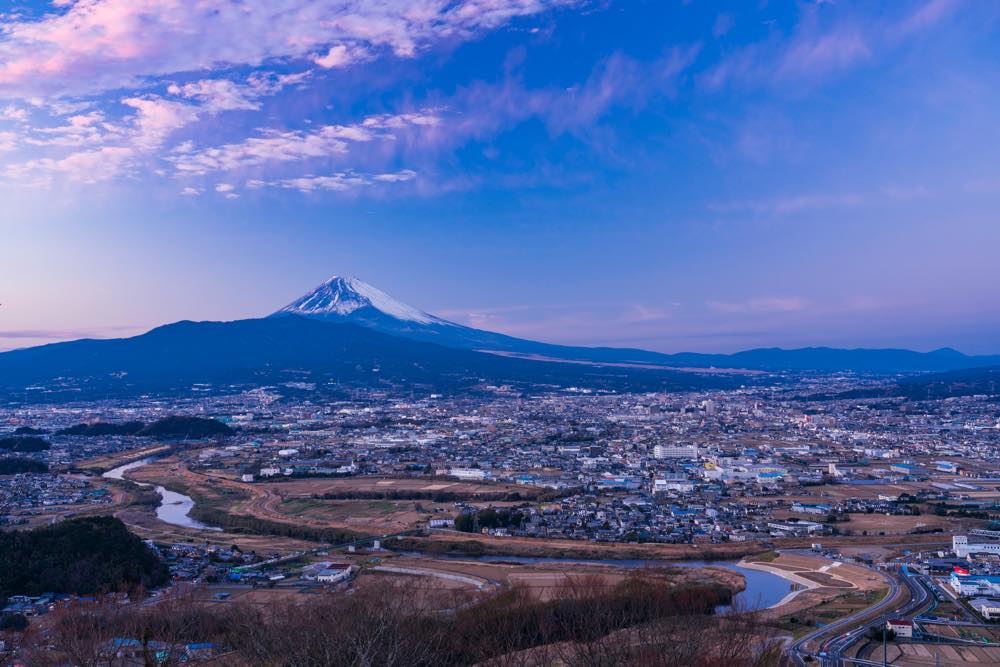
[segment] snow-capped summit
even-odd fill
[[[346,277],[334,276],[311,291],[278,311],[275,315],[294,314],[317,319],[356,319],[360,317],[367,319],[379,315],[417,324],[447,324],[447,322],[397,300],[378,289],[354,277]]]

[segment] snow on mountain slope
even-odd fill
[[[296,314],[313,318],[348,316],[362,309],[373,308],[383,314],[396,319],[421,324],[449,324],[449,323],[399,301],[378,289],[356,278],[334,276],[307,294],[281,309],[277,314]]]

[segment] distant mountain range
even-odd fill
[[[434,391],[466,390],[486,384],[508,384],[527,389],[573,387],[619,391],[672,391],[716,387],[734,387],[749,381],[746,376],[690,373],[671,370],[532,361],[445,347],[385,334],[354,324],[316,321],[298,316],[224,322],[179,322],[157,328],[147,333],[126,339],[69,341],[0,354],[0,393],[16,398],[60,401],[100,396],[121,397],[145,393],[211,390],[293,382],[346,391],[357,387],[418,388]]]
[[[490,384],[511,384],[523,388],[573,387],[619,391],[664,391],[730,387],[769,380],[760,371],[847,371],[884,374],[945,371],[1000,364],[1000,357],[972,357],[947,349],[924,353],[902,350],[808,348],[793,350],[759,349],[725,355],[684,353],[667,354],[635,349],[572,347],[526,340],[456,324],[408,306],[358,279],[335,277],[268,317],[230,322],[177,322],[131,338],[57,343],[0,354],[0,390],[9,396],[68,398],[100,395],[117,396],[156,391],[180,391],[296,381],[338,387],[419,387],[433,390],[464,389]]]
[[[841,349],[817,347],[795,349],[765,348],[753,349],[732,354],[660,353],[640,349],[566,346],[533,341],[468,327],[442,319],[400,302],[374,287],[355,278],[334,276],[307,294],[274,313],[272,317],[295,315],[330,322],[348,322],[388,334],[459,349],[477,350],[518,355],[524,357],[612,363],[650,364],[672,367],[745,369],[776,371],[848,371],[872,373],[933,372],[1000,364],[1000,356],[967,356],[949,347],[925,353],[901,349]]]

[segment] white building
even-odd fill
[[[1000,577],[984,575],[961,575],[956,572],[952,572],[949,583],[950,587],[958,594],[965,597],[978,595],[993,596],[1000,596]]]
[[[345,569],[329,569],[320,571],[317,575],[316,580],[325,583],[336,583],[347,579],[351,573],[351,568],[349,567]]]
[[[913,636],[913,621],[902,619],[891,619],[887,621],[887,629],[893,631],[897,637],[912,638]]]
[[[693,491],[695,486],[693,481],[686,479],[655,479],[653,483],[653,494],[664,493],[674,491],[687,493]]]
[[[776,522],[768,522],[767,527],[773,531],[772,534],[778,533],[782,536],[789,535],[805,535],[815,533],[823,530],[823,524],[808,521],[786,522]]]
[[[989,621],[1000,618],[1000,600],[985,598],[977,598],[969,601],[969,605],[977,611],[984,620]]]
[[[696,459],[698,458],[699,451],[697,446],[672,446],[656,445],[653,450],[654,458],[659,459],[681,458]]]
[[[964,536],[955,535],[953,538],[953,551],[958,558],[965,558],[972,554],[996,554],[1000,555],[1000,543],[986,543],[970,544],[968,541],[968,536]]]
[[[477,468],[450,468],[449,473],[452,476],[462,480],[485,480],[488,476],[487,471]]]

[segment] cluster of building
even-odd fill
[[[26,523],[32,515],[45,512],[54,508],[64,509],[63,516],[72,515],[72,511],[95,505],[106,505],[112,503],[112,496],[108,490],[96,487],[84,479],[65,475],[45,473],[33,474],[21,473],[16,475],[0,476],[0,525],[7,523],[16,525]]]
[[[233,395],[86,404],[81,406],[0,408],[0,433],[22,426],[55,429],[87,421],[155,420],[171,413],[216,418],[238,429],[223,442],[200,447],[186,461],[187,466],[226,472],[248,484],[285,478],[370,476],[443,478],[551,490],[565,496],[559,504],[531,507],[524,534],[619,540],[711,541],[755,539],[850,530],[826,519],[854,512],[909,513],[915,503],[937,502],[972,512],[989,510],[993,503],[980,492],[1000,488],[1000,436],[994,402],[983,396],[919,402],[890,399],[815,400],[864,385],[867,380],[846,376],[802,377],[798,382],[694,393],[618,394],[561,391],[533,396],[500,390],[475,395],[408,397],[370,391],[351,399],[310,398],[310,385],[295,386],[294,399],[284,398],[280,387],[259,389]],[[51,465],[72,467],[74,461],[138,446],[137,438],[50,436],[52,451],[42,453]],[[798,505],[776,504],[774,499],[799,498]]]

